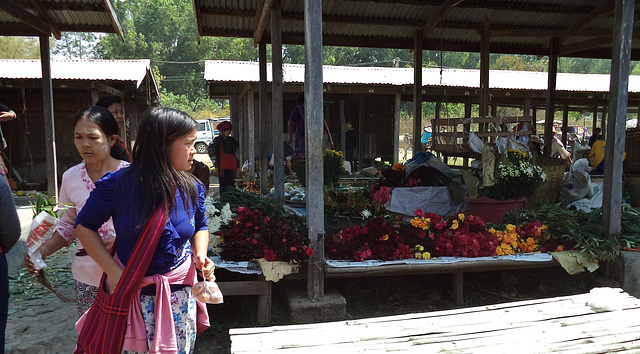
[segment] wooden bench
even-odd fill
[[[606,296],[595,294],[583,294],[543,299],[539,299],[468,308],[365,319],[311,324],[252,328],[230,329],[231,353],[283,353],[292,354],[327,353],[338,354],[403,352],[422,353],[546,353],[550,352],[577,353],[640,352],[640,300],[625,293],[620,289],[605,289]],[[603,305],[615,311],[603,311]]]
[[[358,265],[357,262],[350,262],[348,266],[332,266],[330,262],[325,265],[325,278],[350,278],[357,277],[390,276],[421,274],[452,274],[453,293],[454,299],[459,307],[464,306],[464,302],[463,279],[464,273],[521,269],[545,268],[550,267],[560,267],[559,263],[553,259],[539,261],[514,260],[507,257],[484,257],[475,259],[469,259],[457,262],[413,262],[406,264],[396,264],[392,262],[382,262],[376,266],[370,266]]]

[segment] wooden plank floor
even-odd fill
[[[600,294],[584,294],[546,299],[540,299],[469,308],[347,321],[299,325],[236,329],[230,329],[232,353],[359,353],[386,353],[390,352],[435,353],[607,353],[615,352],[640,353],[640,300],[625,293],[620,289],[608,289],[604,297]]]

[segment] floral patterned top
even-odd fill
[[[59,203],[58,207],[60,211],[59,221],[57,225],[57,231],[67,242],[70,245],[76,238],[74,227],[77,215],[83,207],[91,192],[96,186],[89,176],[86,170],[86,166],[84,160],[81,163],[70,168],[63,174],[61,187],[59,195]],[[110,219],[99,228],[98,232],[103,239],[116,236],[112,220]],[[117,170],[129,166],[129,162],[121,160]]]

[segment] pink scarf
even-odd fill
[[[151,354],[174,353],[178,351],[174,323],[171,308],[171,293],[170,284],[183,284],[191,286],[197,282],[194,261],[190,258],[175,269],[163,275],[158,274],[142,278],[129,309],[127,323],[127,328],[124,339],[123,350],[142,352],[147,352]],[[142,313],[140,298],[140,289],[151,284],[156,284],[155,319],[155,335],[151,347],[148,347],[146,330]],[[197,301],[197,329],[198,335],[210,326],[206,305]],[[76,323],[76,328],[79,333],[83,326],[86,313]],[[117,257],[113,258],[121,264]]]

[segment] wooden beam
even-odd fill
[[[555,37],[550,40],[550,46],[548,70],[548,84],[546,106],[544,136],[544,156],[551,156],[551,144],[553,137],[553,131],[552,133],[555,108],[557,73],[557,61],[558,55],[557,55],[559,39]]]
[[[271,16],[272,54],[272,134],[274,163],[274,177],[275,199],[284,204],[284,154],[282,138],[283,134],[283,119],[284,115],[283,108],[283,74],[282,43],[282,23],[280,2],[275,0],[270,12]]]
[[[50,197],[54,197],[57,202],[58,190],[57,159],[56,148],[55,125],[52,82],[51,73],[49,35],[39,37],[41,59],[42,81],[43,114],[44,122],[45,142],[47,174],[47,190]]]
[[[490,33],[490,24],[489,20],[485,18],[485,21],[482,27],[481,33],[480,44],[480,81],[479,85],[480,89],[480,95],[479,114],[481,117],[485,117],[489,115],[489,79]]]
[[[566,56],[573,53],[578,52],[596,47],[601,47],[599,46],[607,45],[612,43],[612,37],[599,37],[597,38],[593,38],[579,42],[572,43],[568,45],[561,46],[558,51],[558,56]]]
[[[31,3],[37,11],[39,16],[40,17],[49,24],[51,33],[52,33],[57,40],[61,40],[61,35],[60,31],[57,27],[54,22],[51,18],[48,13],[44,8],[40,0],[31,0]]]
[[[439,11],[433,11],[438,14],[429,19],[422,29],[423,37],[429,37],[435,28],[453,9],[457,5],[465,0],[445,0],[445,2],[439,7]]]
[[[49,36],[51,35],[51,29],[49,23],[34,15],[30,12],[17,5],[12,2],[7,0],[2,0],[4,1],[0,1],[0,9],[2,9],[12,16],[38,31],[41,35],[42,34]]]
[[[270,16],[270,11],[273,4],[275,0],[265,0],[263,6],[256,9],[256,17],[257,21],[255,23],[253,34],[254,44],[255,48],[261,40],[264,30],[266,26],[267,20]]]
[[[307,296],[311,298],[324,296],[324,238],[325,234],[324,227],[323,151],[322,147],[323,135],[323,92],[322,43],[322,2],[317,0],[304,0],[305,24],[304,28],[305,42],[305,109],[306,176],[307,198],[306,203],[308,232],[309,240],[314,252],[308,263],[307,286]]]
[[[267,66],[266,43],[263,39],[258,45],[259,61],[259,129],[260,153],[260,194],[265,195],[269,193],[268,182],[269,159],[266,153],[270,148],[271,135],[269,127],[271,123],[270,118],[270,113],[268,107],[268,99]]]
[[[415,155],[420,148],[420,140],[422,129],[422,104],[423,100],[422,93],[423,84],[422,82],[423,78],[422,71],[423,54],[422,41],[423,35],[422,30],[415,31],[414,54],[414,82],[413,93],[414,107],[413,130],[412,134],[414,139],[413,148],[413,155]],[[397,150],[393,153],[398,154]]]
[[[108,32],[114,32],[119,35],[123,42],[124,40],[124,32],[121,24],[118,18],[116,13],[115,8],[111,0],[103,0],[104,9],[108,16],[112,24],[113,31]]]
[[[568,27],[568,29],[581,29],[585,28],[596,20],[601,17],[608,16],[612,14],[615,5],[615,1],[606,0],[602,0],[601,4],[595,8],[588,14],[583,17],[575,23]],[[563,41],[562,39],[559,44],[562,45]]]
[[[609,116],[607,127],[605,158],[605,172],[603,189],[602,218],[604,227],[609,236],[611,241],[616,242],[615,235],[620,233],[621,222],[623,160],[625,148],[625,138],[628,97],[628,88],[630,68],[630,54],[635,4],[635,0],[616,0],[615,4],[613,58],[611,64]]]
[[[491,30],[491,37],[551,37],[555,36],[562,37],[569,37],[573,36],[586,37],[612,37],[611,31],[597,30],[585,30],[563,29],[543,29],[521,28],[497,29],[493,28]]]

